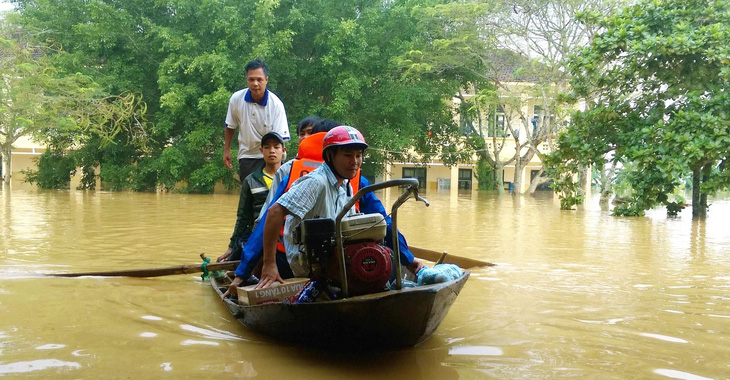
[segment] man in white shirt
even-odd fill
[[[239,148],[237,156],[239,163],[239,178],[242,180],[255,170],[265,164],[260,149],[261,138],[269,132],[276,132],[287,142],[290,138],[289,129],[284,106],[280,99],[267,89],[268,77],[268,66],[261,60],[255,60],[248,63],[245,68],[246,72],[248,87],[233,94],[230,99],[225,124],[226,122],[223,162],[227,168],[232,169],[231,143],[237,127]]]

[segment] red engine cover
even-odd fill
[[[368,242],[350,245],[345,248],[345,255],[347,259],[347,271],[349,292],[353,295],[358,295],[382,291],[390,277],[393,265],[391,259],[390,249],[372,242]]]

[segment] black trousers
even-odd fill
[[[264,167],[265,163],[264,158],[240,158],[239,161],[239,177],[241,182],[250,174],[260,168]]]

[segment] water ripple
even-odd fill
[[[678,343],[689,343],[689,342],[683,339],[678,338],[674,337],[657,334],[645,333],[640,333],[639,335],[643,336],[657,339],[669,342]]]
[[[503,350],[499,347],[481,346],[457,346],[449,349],[449,354],[452,355],[482,356],[500,356],[504,354]]]
[[[56,359],[40,359],[38,360],[17,362],[0,365],[0,374],[4,375],[11,374],[26,373],[45,370],[53,368],[61,368],[65,367],[71,369],[80,369],[81,367],[80,363],[64,361]]]
[[[712,378],[705,377],[681,371],[666,369],[657,369],[652,372],[660,375],[671,378],[675,379],[690,380],[712,380]]]

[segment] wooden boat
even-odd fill
[[[369,349],[376,348],[397,348],[414,346],[428,339],[435,331],[444,318],[466,282],[470,274],[467,269],[462,276],[454,281],[352,297],[334,301],[296,304],[290,303],[273,303],[251,306],[240,305],[234,300],[227,298],[222,301],[233,316],[249,329],[287,342],[329,348]],[[227,277],[211,278],[210,282],[218,297],[222,297],[231,278]]]
[[[344,269],[345,258],[343,236],[340,226],[343,217],[359,198],[367,192],[394,186],[406,187],[404,193],[395,201],[391,211],[393,236],[397,234],[397,208],[412,196],[428,205],[427,201],[417,194],[418,181],[414,179],[397,179],[369,186],[358,191],[344,207],[335,220],[335,236],[341,271],[343,299],[310,303],[270,303],[258,305],[241,305],[235,300],[227,298],[222,300],[233,316],[247,328],[287,342],[337,349],[397,348],[414,346],[428,339],[435,331],[445,316],[469,277],[470,272],[466,271],[457,279],[447,282],[408,288],[401,288],[402,279],[398,239],[394,239],[393,255],[397,282],[394,290],[358,296],[348,297],[347,275]],[[212,277],[210,281],[218,297],[222,297],[231,281],[230,276]],[[411,249],[415,256],[433,261],[444,259],[438,252],[421,249]]]

